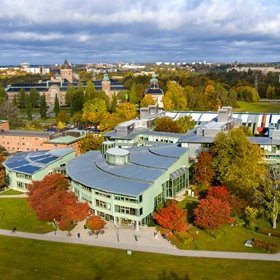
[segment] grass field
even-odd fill
[[[22,192],[10,189],[5,191],[0,192],[0,195],[15,195],[24,194]]]
[[[12,229],[15,225],[18,231],[30,232],[39,233],[45,233],[53,230],[53,227],[44,222],[38,220],[35,214],[32,210],[27,203],[27,199],[23,198],[0,198],[0,229]]]
[[[268,113],[279,113],[280,111],[280,103],[261,102],[257,103],[250,103],[243,101],[239,101],[237,102],[240,107],[241,108],[234,108],[234,112],[249,112]]]
[[[137,280],[151,280],[156,279],[160,280],[213,279],[229,279],[233,280],[238,279],[279,279],[279,262],[216,259],[196,258],[181,257],[137,252],[132,252],[132,255],[127,255],[125,250],[120,250],[79,245],[55,243],[50,242],[0,236],[0,274],[2,280],[26,279],[30,280],[57,279],[108,280],[106,279]],[[167,276],[173,271],[174,277]]]

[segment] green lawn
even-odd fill
[[[280,103],[261,102],[257,103],[250,103],[243,101],[239,101],[237,102],[240,107],[241,108],[234,108],[234,112],[250,112],[269,113],[279,113],[280,111]]]
[[[32,280],[57,279],[64,279],[103,280],[112,279],[131,280],[176,279],[180,280],[191,279],[260,279],[279,279],[279,262],[215,259],[180,257],[166,255],[136,252],[132,252],[132,255],[127,255],[126,251],[113,249],[70,244],[54,243],[50,242],[0,236],[0,271],[1,279],[5,280],[24,279]],[[164,277],[164,273],[168,274],[173,271],[175,273],[174,277]]]
[[[225,251],[246,252],[259,252],[263,253],[265,252],[254,248],[245,247],[244,244],[245,241],[252,238],[264,240],[264,241],[276,244],[280,247],[280,238],[274,237],[270,237],[266,235],[250,231],[250,230],[244,227],[232,227],[228,225],[222,228],[219,232],[216,239],[205,231],[203,231],[195,228],[194,232],[198,230],[198,234],[194,234],[194,241],[187,247],[190,249]]]
[[[10,189],[8,189],[8,190],[0,192],[0,195],[15,195],[24,194],[22,192]]]
[[[27,232],[41,233],[45,233],[53,230],[52,226],[47,224],[44,222],[38,220],[35,214],[31,208],[27,205],[27,199],[23,198],[0,198],[0,229],[7,229],[11,230],[16,225],[17,230]]]

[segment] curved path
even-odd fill
[[[83,236],[84,232],[79,239],[76,234],[66,238],[66,233],[58,231],[54,234],[54,232],[46,234],[38,234],[21,232],[11,233],[11,231],[5,230],[0,230],[1,235],[18,237],[31,239],[48,241],[65,243],[80,244],[113,248],[128,250],[145,252],[166,254],[179,256],[196,257],[216,258],[237,259],[251,260],[272,261],[280,261],[280,254],[268,254],[248,253],[226,252],[215,251],[185,250],[180,250],[170,245],[167,241],[162,239],[161,237],[152,239],[154,240],[153,244],[141,244],[141,233],[137,235],[137,238],[131,241],[123,236],[123,240],[121,240],[122,233],[120,233],[119,243],[116,238],[110,241],[102,239],[102,236],[97,238],[90,236]],[[167,247],[163,242],[167,243]],[[152,230],[150,233],[153,234]]]

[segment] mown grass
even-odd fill
[[[0,229],[6,229],[10,230],[14,227],[16,227],[18,231],[30,232],[37,233],[44,233],[49,232],[53,230],[52,226],[44,222],[38,220],[35,213],[33,211],[29,206],[26,198],[0,198]]]
[[[1,279],[5,280],[24,279],[32,280],[57,279],[65,279],[69,280],[74,279],[92,280],[119,279],[125,280],[182,279],[249,279],[279,279],[279,262],[239,260],[198,258],[183,257],[137,252],[132,252],[132,255],[127,255],[125,250],[121,250],[70,244],[56,243],[42,241],[0,236],[0,271]],[[173,277],[169,276],[173,273]]]
[[[234,112],[250,112],[255,113],[253,112],[260,113],[280,113],[280,103],[261,102],[257,103],[250,103],[243,101],[239,101],[237,102],[240,108],[234,108]]]
[[[3,195],[19,195],[24,193],[21,192],[16,190],[8,189],[8,190],[0,192],[0,196]]]

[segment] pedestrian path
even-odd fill
[[[17,195],[0,195],[0,199],[3,198],[26,198],[29,196],[26,194],[19,194]]]
[[[71,236],[67,237],[67,232],[60,231],[56,231],[45,234],[40,234],[20,232],[16,231],[15,234],[8,230],[0,230],[0,235],[18,237],[39,240],[76,244],[82,244],[92,246],[96,246],[143,252],[166,254],[178,256],[216,258],[235,259],[253,260],[270,261],[280,261],[280,254],[267,254],[247,253],[229,252],[211,251],[189,250],[179,250],[160,236],[155,236],[154,228],[143,227],[137,232],[130,228],[118,228],[109,223],[105,229],[105,233],[97,237],[88,235],[88,231],[84,229],[82,224],[80,224],[71,232]],[[80,237],[77,236],[79,232]]]

